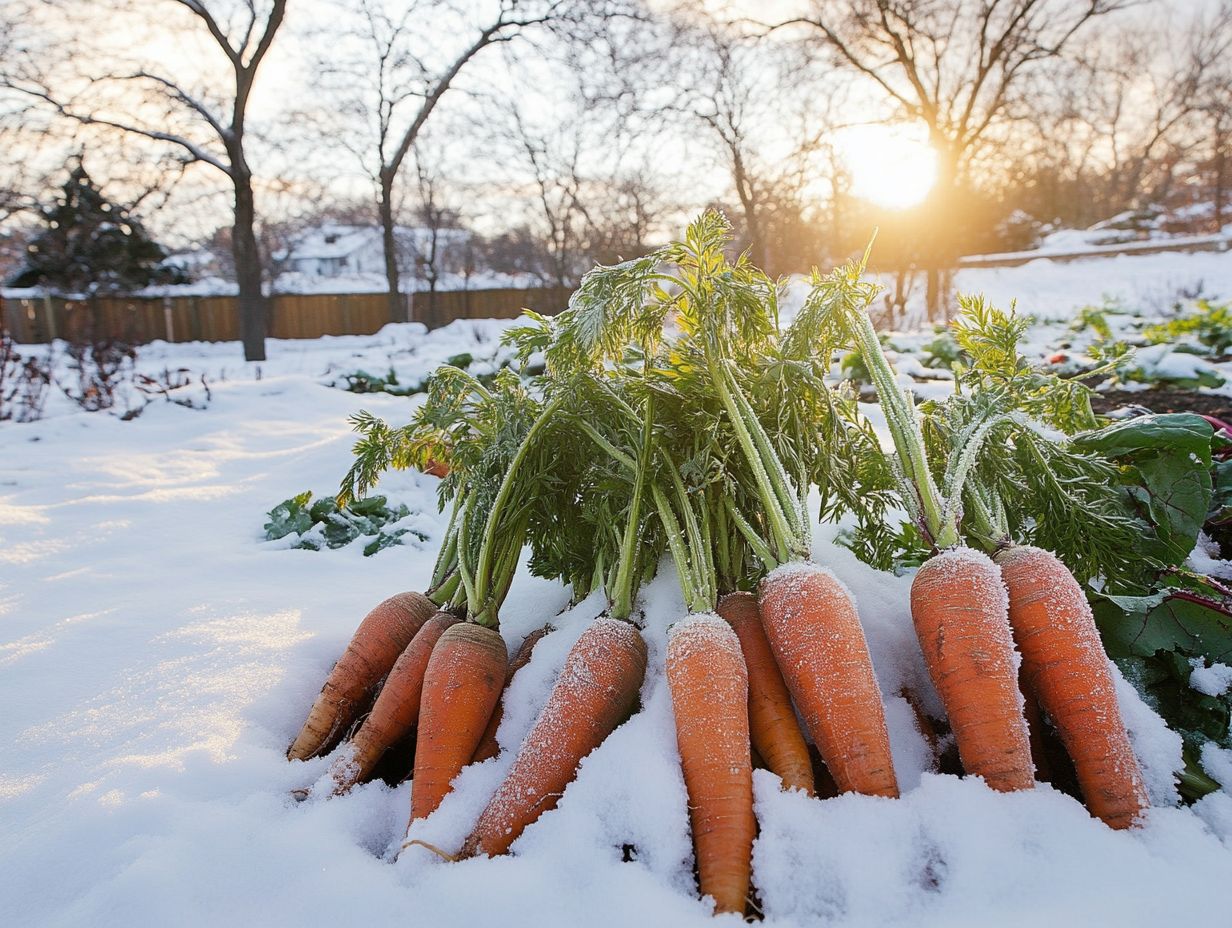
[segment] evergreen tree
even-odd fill
[[[14,287],[45,287],[67,293],[134,290],[156,283],[177,283],[186,280],[181,270],[160,266],[166,255],[165,250],[149,237],[141,222],[131,215],[126,207],[109,201],[79,162],[73,167],[56,202],[39,210],[45,228],[29,242],[24,264],[8,282]]]

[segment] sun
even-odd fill
[[[854,127],[840,131],[836,140],[839,155],[851,178],[850,194],[890,209],[906,209],[921,203],[932,188],[937,176],[937,152],[928,144],[925,134],[905,126],[868,125]]]

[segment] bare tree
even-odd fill
[[[823,195],[817,172],[826,152],[828,138],[842,127],[835,112],[843,94],[820,72],[809,70],[809,62],[784,54],[784,48],[760,42],[716,21],[682,15],[675,32],[673,70],[680,74],[678,97],[668,112],[686,115],[704,130],[700,136],[712,149],[728,175],[739,209],[737,222],[757,264],[770,270],[801,270],[817,259],[818,235],[799,235],[817,216],[805,217],[807,201],[820,201]]]
[[[1183,175],[1211,171],[1216,212],[1220,212],[1219,158],[1227,136],[1226,101],[1230,92],[1227,65],[1232,49],[1232,2],[1225,2],[1221,11],[1204,12],[1145,31],[1138,22],[1099,36],[1075,49],[1077,55],[1036,96],[1030,119],[1020,122],[1018,131],[1002,135],[1003,164],[1019,173],[1017,183],[1028,209],[1042,218],[1081,226],[1129,209],[1167,202],[1180,188]]]
[[[1221,231],[1227,220],[1227,203],[1229,191],[1232,138],[1232,0],[1225,0],[1204,31],[1215,54],[1199,88],[1199,107],[1208,126],[1210,147],[1209,168],[1213,206],[1213,231]]]
[[[586,5],[570,0],[495,0],[464,16],[443,0],[396,3],[385,0],[362,0],[341,36],[335,23],[330,25],[330,51],[319,70],[323,87],[341,101],[341,116],[364,125],[366,130],[342,141],[360,161],[374,186],[383,236],[390,319],[401,322],[407,315],[401,292],[396,230],[397,186],[402,170],[433,113],[467,68],[485,48],[513,41]],[[349,40],[355,48],[339,62],[337,44]]]
[[[405,245],[417,274],[427,282],[429,313],[435,312],[436,296],[443,275],[461,270],[465,242],[470,235],[462,228],[458,211],[451,207],[446,183],[440,172],[440,166],[447,158],[439,149],[430,150],[421,145],[413,150],[416,184],[416,199],[412,214],[416,221]]]
[[[520,159],[529,179],[528,202],[533,203],[534,224],[544,245],[548,265],[540,270],[541,278],[557,287],[568,287],[576,283],[588,260],[584,252],[584,231],[587,220],[582,197],[584,182],[582,163],[589,133],[583,118],[560,120],[545,127],[536,126],[527,117],[518,101],[509,100],[507,106],[509,116],[508,141]]]
[[[770,29],[795,28],[820,39],[839,64],[867,78],[908,117],[924,123],[938,155],[938,176],[931,201],[938,214],[928,298],[930,313],[935,313],[940,301],[939,268],[953,259],[954,236],[944,231],[955,228],[960,218],[959,193],[969,161],[991,129],[1012,116],[1022,100],[1027,78],[1044,63],[1055,59],[1091,21],[1131,5],[1140,0],[900,0],[813,0],[809,13],[775,24]]]
[[[164,0],[157,2],[82,3],[78,0],[50,0],[64,22],[79,23],[84,30],[98,26],[101,17],[117,17],[134,23],[180,30],[190,26],[216,50],[217,69],[208,74],[212,81],[179,80],[171,69],[155,62],[117,62],[116,57],[80,56],[90,67],[97,59],[104,69],[75,74],[48,73],[35,61],[22,70],[9,70],[3,79],[9,88],[41,101],[59,115],[87,127],[132,135],[175,149],[182,164],[203,164],[225,176],[232,187],[234,219],[231,240],[237,281],[241,336],[247,361],[264,360],[267,319],[262,284],[262,260],[257,240],[253,174],[246,150],[250,98],[260,69],[283,22],[287,0],[209,3],[204,0]],[[85,34],[75,38],[86,43]]]

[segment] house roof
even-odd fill
[[[373,227],[328,224],[306,231],[290,249],[291,256],[296,259],[324,259],[345,257],[381,238],[380,229]]]
[[[305,231],[290,248],[290,257],[294,259],[335,259],[347,257],[362,249],[375,245],[379,246],[382,234],[379,227],[337,224],[330,223]],[[431,235],[431,229],[417,227],[399,226],[395,230],[396,237],[404,244],[417,244]],[[437,233],[447,240],[464,241],[470,236],[464,229],[440,229]]]

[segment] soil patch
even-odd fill
[[[1212,416],[1232,422],[1232,397],[1168,388],[1153,388],[1145,391],[1112,391],[1096,393],[1091,396],[1092,409],[1099,414],[1105,414],[1122,406],[1139,406],[1156,413],[1190,412]]]

